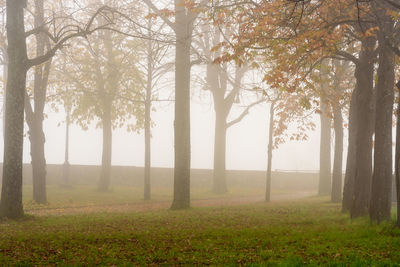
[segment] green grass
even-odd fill
[[[51,185],[47,186],[47,193],[48,203],[45,205],[37,205],[32,200],[32,192],[33,190],[31,185],[24,185],[23,190],[23,201],[25,209],[31,210],[32,209],[59,208],[104,205],[143,203],[143,188],[130,186],[115,186],[111,187],[109,192],[99,192],[95,186],[85,186],[81,185],[70,188],[66,188],[55,185]],[[191,193],[192,200],[207,199],[229,198],[252,196],[263,196],[264,192],[264,188],[247,188],[231,187],[228,193],[223,195],[217,195],[213,193],[207,188],[192,188]],[[154,187],[152,190],[152,201],[149,203],[171,201],[172,197],[173,188],[161,187]],[[291,192],[281,191],[273,191],[273,195],[286,194]]]
[[[328,203],[326,199],[310,198],[301,201],[266,204],[262,203],[232,207],[208,208],[195,208],[185,211],[162,210],[153,212],[129,213],[96,213],[84,215],[43,217],[29,217],[20,222],[4,221],[0,224],[0,266],[15,265],[108,265],[175,265],[180,264],[189,266],[198,265],[301,266],[305,265],[314,266],[324,265],[335,266],[400,266],[400,231],[390,223],[377,226],[371,225],[365,217],[351,222],[346,214],[341,214],[339,206]]]

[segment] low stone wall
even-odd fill
[[[272,185],[276,190],[283,189],[289,190],[293,189],[305,191],[316,191],[318,187],[318,173],[273,172]],[[227,170],[227,177],[228,186],[234,186],[247,188],[260,187],[265,188],[265,183],[266,175],[264,171],[249,171]],[[112,185],[129,186],[143,186],[144,167],[122,166],[113,166],[111,181]],[[100,166],[86,165],[71,165],[70,174],[70,178],[71,184],[78,185],[95,185],[99,177],[101,168]],[[152,168],[152,186],[169,187],[173,185],[173,169],[169,168]],[[191,172],[191,185],[195,187],[210,188],[212,181],[212,170],[204,169],[193,169]],[[62,165],[57,165],[49,164],[47,167],[47,185],[60,184],[62,179]],[[32,184],[31,168],[31,164],[24,164],[24,184]],[[2,167],[0,164],[0,172]]]

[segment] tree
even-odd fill
[[[348,53],[346,57],[354,62],[356,66],[355,74],[357,83],[350,109],[350,119],[349,150],[346,171],[343,210],[350,210],[351,217],[366,215],[369,209],[370,219],[375,222],[390,219],[391,202],[390,197],[391,192],[392,166],[392,117],[394,73],[394,54],[398,46],[398,39],[393,35],[395,22],[398,17],[398,12],[393,13],[393,9],[399,9],[400,5],[391,0],[377,1],[362,1],[356,0],[356,9],[357,19],[348,21],[344,23],[356,30],[350,33],[361,41],[361,51],[358,59]],[[378,79],[376,87],[376,97],[373,93],[374,75],[373,65],[379,52],[379,58]],[[372,156],[372,136],[375,131],[374,154],[374,169],[371,182]],[[375,50],[376,36],[379,42],[379,49]],[[343,53],[338,53],[343,57]]]
[[[2,112],[3,120],[2,129],[3,133],[2,134],[4,138],[4,129],[5,103],[5,99],[4,101],[6,89],[8,64],[7,45],[7,37],[6,26],[4,22],[6,19],[5,13],[3,11],[1,20],[2,22],[0,36],[0,63],[3,67],[2,82],[3,102]],[[0,6],[5,6],[5,2],[4,1],[0,1]]]
[[[319,69],[319,74],[315,82],[321,83],[321,89],[317,91],[320,101],[320,109],[318,112],[321,117],[321,148],[324,144],[326,149],[321,149],[321,173],[324,168],[330,170],[331,164],[331,131],[332,125],[335,134],[334,143],[334,156],[332,173],[326,171],[325,176],[320,177],[320,189],[323,189],[321,195],[330,195],[332,202],[340,203],[342,196],[342,173],[343,151],[343,140],[344,136],[343,121],[343,114],[349,103],[348,92],[353,86],[352,70],[347,60],[331,58],[328,58],[323,60]],[[323,154],[324,150],[326,154]]]
[[[272,161],[273,145],[274,127],[275,107],[276,101],[271,101],[270,105],[269,116],[269,127],[268,138],[267,159],[267,165],[266,186],[265,202],[270,202],[271,196],[271,192],[272,172]]]
[[[191,54],[192,36],[194,27],[194,23],[200,11],[196,10],[204,5],[209,1],[202,0],[198,2],[191,1],[187,2],[183,0],[174,0],[174,12],[175,21],[172,22],[165,13],[169,13],[156,7],[151,0],[143,0],[158,16],[162,17],[165,22],[174,31],[176,44],[175,65],[175,113],[174,130],[175,134],[174,139],[175,149],[174,172],[174,195],[171,209],[185,209],[190,207],[190,174],[191,156],[190,133],[190,76],[192,63],[191,60]]]
[[[46,185],[46,170],[45,147],[45,135],[43,129],[44,111],[48,82],[52,63],[52,59],[51,59],[41,65],[35,66],[33,88],[33,107],[27,90],[25,96],[25,107],[26,121],[29,128],[28,132],[31,146],[32,170],[33,192],[33,199],[36,203],[43,204],[47,202]],[[35,6],[34,24],[36,28],[42,27],[45,23],[44,15],[44,0],[35,0],[34,4]],[[50,43],[49,37],[43,32],[35,35],[36,41],[36,56],[38,57],[44,55],[46,47],[49,47]]]
[[[356,103],[357,99],[354,91],[353,91],[350,104],[349,113],[348,141],[347,157],[343,191],[342,210],[344,212],[350,211],[352,203],[354,192],[355,162],[356,140],[357,134],[356,129],[356,116],[355,116],[357,104]]]
[[[335,138],[334,161],[333,165],[332,182],[331,201],[335,203],[340,203],[342,199],[342,179],[343,173],[342,169],[343,155],[343,142],[344,136],[343,138],[344,133],[343,124],[343,117],[340,106],[335,106],[333,112],[334,128]]]
[[[319,182],[318,195],[329,195],[331,192],[331,120],[332,122],[330,106],[327,97],[328,92],[329,94],[329,79],[328,75],[330,70],[327,60],[323,60],[321,64],[320,71],[320,81],[321,87],[320,92],[320,106],[321,108],[319,113],[320,117],[321,125],[320,152],[320,161]]]
[[[198,54],[200,54],[201,59],[206,65],[206,71],[204,85],[203,89],[210,91],[213,99],[213,103],[215,114],[215,124],[214,147],[213,184],[212,188],[214,193],[221,194],[228,192],[226,177],[226,136],[229,128],[241,122],[249,112],[251,108],[264,101],[262,100],[257,100],[249,104],[243,104],[246,106],[240,114],[234,118],[229,118],[233,105],[240,103],[239,98],[240,94],[245,88],[244,79],[246,74],[250,69],[250,64],[243,64],[241,67],[235,64],[219,61],[220,57],[224,50],[220,45],[224,38],[229,38],[230,28],[224,30],[220,27],[211,26],[207,18],[204,18],[205,24],[199,29],[198,36],[194,41]]]
[[[332,60],[332,89],[331,104],[333,111],[333,125],[335,136],[335,141],[334,158],[332,178],[332,184],[331,201],[334,203],[340,203],[342,200],[343,158],[344,122],[343,116],[344,110],[349,106],[349,99],[348,92],[350,88],[354,87],[353,84],[352,72],[349,61]]]
[[[23,216],[22,196],[22,162],[23,140],[24,116],[24,104],[26,88],[26,83],[27,71],[33,67],[44,63],[54,56],[57,51],[71,38],[86,36],[97,30],[92,25],[94,18],[100,14],[105,12],[110,9],[103,7],[97,10],[82,27],[78,25],[73,29],[69,28],[61,27],[61,30],[55,30],[54,36],[48,32],[54,44],[45,54],[32,59],[28,59],[26,40],[27,37],[40,32],[46,31],[44,27],[35,28],[26,33],[25,28],[25,22],[24,9],[27,5],[26,0],[6,0],[7,23],[8,55],[9,59],[6,98],[5,125],[4,154],[2,189],[0,208],[0,217],[7,217],[13,219],[19,218]]]
[[[307,105],[301,106],[299,107],[298,103],[306,98],[302,95],[282,89],[274,89],[270,88],[269,90],[265,90],[264,96],[267,102],[270,103],[269,116],[268,144],[267,151],[267,161],[266,188],[265,201],[270,202],[271,198],[272,166],[273,150],[276,149],[287,140],[295,141],[303,141],[308,139],[307,131],[311,131],[315,130],[315,125],[312,120],[310,115],[313,114],[311,107]],[[292,124],[297,124],[297,129],[289,135],[289,126]]]
[[[353,200],[350,209],[350,214],[352,218],[362,216],[368,213],[371,188],[372,164],[372,143],[373,125],[372,120],[374,112],[372,103],[373,97],[373,84],[374,70],[372,62],[374,61],[374,48],[376,41],[374,37],[366,37],[362,42],[362,46],[355,70],[356,84],[355,92],[356,102],[356,128],[357,126],[355,142],[356,143],[354,181]]]
[[[9,0],[6,2],[7,14],[7,27],[8,47],[7,52],[9,57],[7,87],[6,92],[6,101],[4,149],[3,180],[0,210],[0,217],[17,218],[23,216],[22,199],[22,159],[24,112],[23,108],[25,89],[27,66],[27,51],[25,38],[24,15],[24,9],[26,6],[26,1],[22,0]]]
[[[137,131],[143,128],[144,120],[144,107],[142,98],[144,86],[142,74],[134,63],[138,61],[138,51],[143,48],[140,42],[108,30],[98,31],[89,38],[89,42],[76,42],[70,52],[71,62],[68,69],[65,73],[65,81],[73,83],[77,89],[74,93],[74,103],[71,113],[71,118],[85,130],[92,121],[97,122],[97,126],[102,128],[103,136],[102,168],[98,184],[98,189],[103,192],[109,189],[111,174],[112,144],[112,128],[128,125],[128,130]],[[130,118],[135,118],[135,124],[130,122]],[[98,23],[102,23],[101,19]]]
[[[269,62],[274,61],[278,63],[266,80],[272,86],[276,88],[285,88],[293,92],[305,92],[319,98],[321,123],[321,142],[319,194],[328,196],[331,192],[331,155],[330,151],[331,123],[332,118],[331,105],[327,94],[330,93],[328,73],[331,67],[326,64],[331,57],[341,58],[336,55],[337,47],[346,46],[341,43],[345,35],[346,30],[334,21],[330,26],[331,19],[342,15],[335,16],[335,11],[331,11],[331,7],[325,6],[302,5],[290,4],[286,1],[275,1],[273,2],[264,2],[258,5],[253,2],[240,2],[235,5],[238,9],[231,11],[219,11],[220,15],[215,15],[217,21],[227,18],[230,23],[240,23],[239,30],[229,42],[233,52],[223,56],[241,63],[251,58],[266,58]],[[321,85],[319,89],[314,85],[316,81],[309,80],[310,73],[318,66],[320,76],[317,82]],[[317,8],[319,13],[314,12]],[[338,10],[346,10],[342,8]],[[269,14],[266,18],[265,14]]]
[[[60,110],[59,106],[62,106],[65,113],[65,132],[64,155],[64,162],[62,166],[62,178],[59,184],[63,187],[71,187],[70,174],[69,148],[70,146],[70,127],[72,122],[71,115],[72,107],[74,103],[74,94],[75,88],[73,82],[66,82],[65,75],[69,70],[68,67],[68,63],[66,50],[62,50],[54,62],[55,62],[52,67],[52,75],[50,76],[51,80],[49,81],[48,90],[52,92],[47,95],[47,102],[52,104],[50,106],[57,114]],[[57,125],[60,126],[61,122]]]
[[[394,27],[394,23],[393,19],[390,15],[386,15],[387,9],[383,6],[378,6],[377,15],[380,29],[378,33],[379,51],[379,67],[377,72],[376,101],[375,138],[374,161],[374,168],[372,180],[372,187],[369,213],[371,221],[379,223],[384,220],[391,220],[392,188],[392,179],[393,175],[392,168],[393,161],[392,154],[392,131],[394,96],[395,73],[394,68],[395,67],[394,54],[387,39],[393,34]]]
[[[151,200],[151,127],[152,123],[151,116],[151,112],[153,108],[153,102],[158,100],[156,95],[157,91],[156,88],[160,80],[170,69],[171,65],[163,62],[164,58],[167,56],[170,46],[170,42],[164,42],[161,40],[157,40],[157,34],[160,34],[165,27],[165,23],[160,23],[158,26],[155,18],[149,14],[147,25],[147,33],[142,35],[147,35],[144,41],[145,43],[146,49],[144,49],[144,57],[146,64],[142,65],[146,78],[146,90],[144,98],[145,113],[144,118],[144,128],[145,150],[144,182],[144,200]]]
[[[396,183],[397,203],[397,227],[400,227],[400,119],[399,121],[400,115],[400,99],[397,104],[397,112],[396,133],[396,139],[395,160],[395,177]],[[400,82],[397,82],[396,86],[400,94]]]
[[[65,143],[64,158],[63,171],[62,178],[62,182],[64,186],[70,186],[70,170],[69,153],[70,135],[71,115],[71,105],[70,101],[66,100],[64,100],[64,107],[66,112],[66,116],[65,125],[66,125],[65,132]]]
[[[379,42],[383,47],[384,50],[389,49],[392,51],[382,51],[382,58],[389,57],[389,62],[384,62],[385,66],[388,67],[392,64],[390,58],[392,52],[397,56],[400,57],[399,42],[398,38],[393,38],[393,35],[398,35],[398,27],[393,28],[392,21],[397,17],[397,13],[400,9],[400,5],[392,0],[384,0],[384,6],[391,11],[377,15],[383,16],[383,20],[380,20]],[[399,118],[400,114],[400,102],[398,102],[397,107],[396,138],[395,161],[395,188],[397,203],[397,227],[400,227],[400,122]],[[384,220],[387,215],[386,196],[381,196],[378,198],[380,203],[375,206],[383,205],[383,213],[377,214],[374,210],[373,220],[378,221],[383,218]],[[387,180],[386,175],[382,175],[380,178],[382,185],[376,190],[377,194],[385,194],[387,189]],[[382,81],[380,90],[384,91],[389,90],[390,84],[388,84],[388,88],[384,88],[384,82]],[[389,79],[391,79],[392,73],[391,66],[389,72]],[[400,82],[396,82],[396,86],[400,91]],[[385,138],[385,129],[381,133],[384,140]],[[381,73],[382,76],[386,74],[383,70]],[[388,155],[384,148],[383,150],[385,155]],[[385,117],[383,112],[379,116]],[[390,90],[389,94],[391,97],[392,93]],[[370,209],[370,218],[372,213]],[[380,61],[381,59],[381,53],[380,55]]]

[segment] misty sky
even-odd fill
[[[267,104],[262,104],[252,109],[250,113],[241,123],[234,126],[228,130],[227,139],[227,169],[243,169],[266,170],[267,129],[269,116]],[[193,97],[192,104],[192,168],[212,168],[213,158],[214,115],[210,97],[207,92],[203,92],[201,97]],[[289,141],[274,152],[273,169],[296,170],[318,170],[319,158],[319,129],[309,133],[310,139],[306,142],[297,142]],[[156,125],[153,129],[152,148],[152,164],[156,167],[173,167],[173,104],[164,104],[152,114]],[[79,126],[73,125],[71,129],[70,162],[74,164],[88,164],[95,165],[101,163],[102,145],[102,131],[93,127],[88,131],[83,131]],[[130,133],[123,129],[116,129],[113,135],[113,165],[123,165],[144,166],[144,142],[143,134]],[[48,117],[45,121],[46,147],[47,163],[62,163],[64,159],[65,124],[57,125],[65,119],[62,111],[58,115],[53,111],[47,111]],[[26,136],[24,146],[24,163],[30,163],[29,141]],[[0,142],[0,158],[3,159],[3,142]],[[315,115],[315,120],[319,128],[319,118]],[[233,112],[238,113],[241,109],[237,108]]]

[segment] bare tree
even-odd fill
[[[4,147],[4,158],[2,188],[2,192],[0,206],[0,217],[19,218],[23,216],[22,195],[22,168],[24,116],[24,106],[26,94],[26,83],[27,71],[31,68],[43,64],[52,58],[58,50],[62,48],[65,43],[72,38],[87,36],[98,29],[92,27],[93,21],[98,15],[111,10],[106,7],[101,7],[95,12],[83,26],[77,25],[73,27],[61,27],[61,30],[57,31],[53,34],[46,30],[46,25],[36,27],[28,32],[25,31],[25,22],[24,9],[27,5],[27,0],[6,0],[7,23],[8,51],[9,60],[6,99],[5,130]],[[41,33],[45,32],[53,42],[52,46],[48,48],[44,54],[31,59],[28,58],[26,40],[29,36]]]
[[[35,66],[33,88],[33,103],[31,103],[31,98],[28,94],[28,92],[25,93],[25,107],[26,121],[29,128],[28,132],[31,146],[32,171],[33,191],[33,200],[37,203],[43,204],[47,202],[46,185],[46,163],[44,147],[45,149],[45,135],[43,130],[44,110],[46,99],[47,88],[52,62],[51,57],[48,61],[41,65]],[[34,24],[36,28],[42,27],[45,23],[44,4],[45,0],[35,0],[34,3],[35,11],[34,20]],[[42,32],[35,35],[36,39],[36,56],[39,57],[44,55],[46,48],[50,46],[50,41],[48,36],[43,32]]]
[[[158,16],[162,17],[166,24],[174,31],[175,37],[176,52],[175,57],[175,117],[174,126],[175,138],[174,142],[175,146],[174,175],[174,195],[171,209],[185,209],[190,207],[190,178],[191,156],[190,131],[190,80],[192,63],[191,58],[192,37],[194,28],[194,23],[199,14],[193,7],[205,5],[208,1],[204,0],[188,3],[183,0],[174,0],[174,13],[175,21],[173,22],[150,0],[143,0]],[[193,6],[188,4],[195,4]]]

